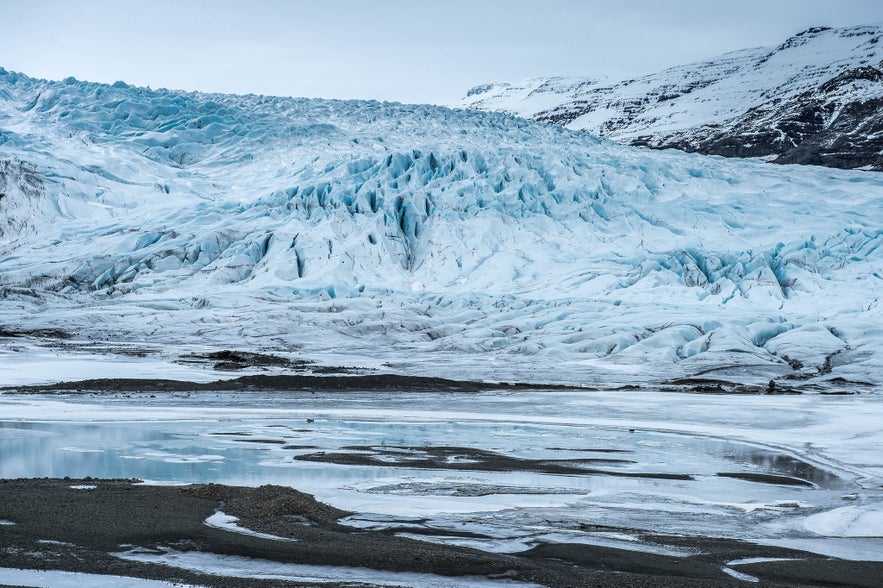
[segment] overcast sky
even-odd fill
[[[336,98],[357,98],[453,104],[471,87],[489,81],[513,81],[547,75],[630,77],[748,47],[777,45],[792,34],[816,25],[841,26],[883,22],[883,0],[611,0],[437,0],[433,2],[394,0],[156,0],[139,2],[123,0],[0,0],[3,30],[0,40],[0,66],[35,77],[59,79],[69,76],[100,83],[121,80],[138,85],[193,90]]]

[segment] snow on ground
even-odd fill
[[[172,367],[167,377],[213,378],[214,374],[174,363],[187,346],[295,354],[329,364],[347,357],[398,372],[503,380],[630,383],[709,373],[756,384],[787,375],[831,388],[881,381],[881,318],[883,181],[878,174],[787,167],[627,148],[562,129],[499,115],[384,103],[196,94],[68,81],[47,82],[0,70],[0,327],[8,333],[37,332],[37,338],[0,338],[1,384],[39,383],[56,377],[144,375]],[[46,330],[63,330],[80,342],[107,342],[97,362],[82,345],[41,346]],[[140,345],[163,349],[166,356],[129,354]]]
[[[360,568],[283,563],[260,559],[195,552],[181,552],[170,550],[160,555],[150,552],[133,551],[115,554],[120,558],[132,561],[154,563],[228,577],[271,579],[306,582],[338,582],[369,583],[373,585],[395,587],[421,586],[427,588],[488,588],[510,586],[528,588],[543,588],[539,585],[509,580],[493,580],[476,577],[454,577],[412,572],[391,572]]]
[[[220,511],[218,511],[205,520],[205,524],[210,527],[218,528],[226,531],[262,538],[283,541],[296,541],[296,539],[288,538],[254,531],[238,525],[238,517],[228,515]]]
[[[728,567],[721,567],[722,571],[733,577],[737,579],[745,582],[756,583],[760,581],[757,577],[734,570]]]
[[[47,588],[80,588],[84,586],[99,586],[103,588],[197,588],[199,587],[178,583],[117,576],[46,570],[38,570],[7,568],[0,568],[0,580],[5,584],[24,587]]]
[[[747,565],[759,563],[765,563],[787,561],[799,561],[792,558],[779,558],[757,557],[751,558],[744,558],[727,562],[727,566],[740,565]]]
[[[174,354],[155,348],[149,350],[141,356],[124,355],[132,345],[124,343],[95,349],[94,342],[82,341],[82,346],[52,347],[26,340],[0,338],[0,385],[7,386],[54,383],[61,381],[83,380],[97,377],[116,378],[162,378],[204,382],[230,378],[250,372],[246,370],[240,373],[222,372],[210,369],[206,365],[188,364],[177,361],[181,355],[190,352],[185,348],[178,348]]]

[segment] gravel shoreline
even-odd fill
[[[307,391],[340,392],[354,391],[365,392],[460,392],[540,390],[555,391],[576,391],[611,390],[610,386],[518,382],[465,380],[386,373],[354,373],[350,367],[324,367],[321,373],[254,374],[206,382],[184,380],[141,378],[101,378],[65,381],[48,384],[24,385],[0,387],[0,393],[34,394],[124,393],[214,392],[233,391]],[[645,388],[674,392],[717,394],[801,394],[800,388],[792,384],[762,385],[735,384],[730,381],[707,378],[660,382],[648,386],[620,385],[615,389],[628,390]],[[828,390],[821,394],[846,394],[850,392]],[[259,364],[246,367],[263,367]]]
[[[467,576],[515,580],[559,588],[606,587],[705,587],[746,586],[746,582],[724,573],[727,562],[752,557],[790,558],[794,560],[738,565],[738,572],[759,578],[761,586],[880,586],[883,582],[883,563],[846,561],[790,550],[728,540],[667,536],[658,540],[695,549],[697,555],[677,557],[582,544],[541,544],[518,554],[500,554],[395,536],[395,530],[370,531],[339,524],[339,518],[350,514],[317,501],[310,495],[277,485],[252,488],[220,485],[150,486],[135,480],[102,480],[32,479],[0,480],[0,519],[12,524],[0,524],[0,567],[63,570],[167,580],[214,587],[273,586],[368,586],[354,582],[302,582],[214,576],[178,568],[121,559],[113,554],[138,549],[161,553],[166,550],[246,557],[280,562],[456,576]],[[239,533],[206,525],[205,520],[219,510],[238,518],[240,527],[277,538]]]

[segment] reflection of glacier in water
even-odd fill
[[[408,533],[430,528],[437,534],[432,540],[464,541],[438,534],[437,529],[478,533],[488,538],[469,543],[480,548],[513,552],[544,540],[632,545],[639,530],[743,538],[764,542],[783,542],[837,556],[847,549],[859,558],[882,547],[867,529],[832,520],[840,513],[871,524],[883,509],[876,465],[863,470],[830,458],[838,445],[835,435],[867,439],[860,421],[834,432],[838,404],[862,402],[870,420],[880,411],[876,397],[855,399],[707,396],[664,394],[530,393],[511,394],[271,394],[209,395],[162,401],[166,406],[137,407],[118,397],[102,405],[65,402],[71,421],[36,420],[48,412],[23,400],[15,420],[0,422],[0,477],[132,477],[160,483],[213,482],[248,485],[283,484],[314,494],[321,500],[356,513],[348,522],[364,527],[392,527]],[[816,427],[828,431],[829,438],[795,443],[802,430],[808,440]],[[609,528],[632,529],[624,534]]]

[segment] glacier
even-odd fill
[[[769,166],[760,162],[627,147],[584,133],[496,113],[465,111],[428,105],[203,94],[66,80],[55,83],[0,69],[0,363],[36,366],[24,379],[43,382],[47,353],[60,363],[100,349],[125,361],[90,365],[90,375],[114,375],[113,366],[140,361],[124,354],[135,346],[163,366],[194,349],[248,350],[406,374],[579,385],[688,384],[709,380],[804,391],[878,390],[883,371],[883,175],[810,166]]]

